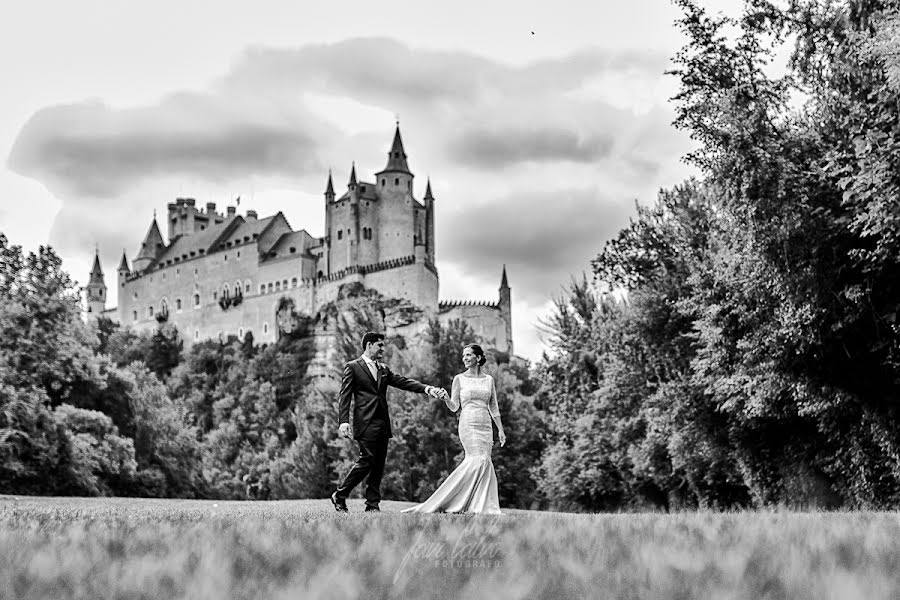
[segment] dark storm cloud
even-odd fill
[[[593,162],[608,155],[613,147],[613,140],[602,135],[579,136],[577,132],[560,129],[522,129],[494,130],[486,128],[467,130],[451,139],[448,145],[450,154],[461,164],[483,168],[501,167],[516,163],[528,161],[552,161],[561,160],[577,162]]]
[[[590,269],[589,261],[598,254],[607,240],[615,236],[633,214],[634,202],[611,200],[596,189],[570,189],[554,191],[523,193],[488,202],[471,213],[458,213],[442,217],[446,222],[440,231],[441,259],[455,264],[472,275],[491,283],[498,279],[497,263],[506,262],[515,298],[537,307],[559,293],[571,276]]]
[[[316,158],[316,145],[302,127],[286,119],[279,122],[267,122],[222,105],[219,99],[206,96],[184,94],[171,97],[153,108],[117,110],[97,102],[49,107],[38,112],[23,126],[9,157],[10,167],[20,173],[42,181],[62,197],[71,196],[112,197],[124,191],[137,180],[165,175],[189,175],[219,182],[243,173],[269,175],[322,169]]]

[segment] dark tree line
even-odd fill
[[[680,79],[676,125],[691,134],[697,149],[686,158],[701,170],[702,177],[663,191],[593,261],[593,281],[574,282],[547,323],[555,354],[541,363],[542,399],[551,414],[552,441],[542,461],[541,482],[566,504],[587,510],[631,505],[740,506],[769,504],[894,507],[900,502],[900,433],[897,311],[900,306],[900,136],[898,72],[898,2],[749,1],[740,19],[710,16],[690,0],[678,0],[688,44],[677,54],[672,74]],[[777,78],[767,73],[777,42],[795,40],[787,73]]]

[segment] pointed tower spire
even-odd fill
[[[430,183],[430,178],[428,178],[426,187],[426,191],[423,199],[430,200],[428,199],[433,200],[434,198],[432,194]]]
[[[103,272],[100,263],[99,254],[99,250],[95,250],[95,257],[90,275],[89,285],[104,285]]]
[[[327,196],[334,196],[335,194],[332,181],[332,172],[329,168],[328,179],[325,194]]]
[[[355,171],[355,160],[352,164],[350,179],[348,185],[348,187],[352,188],[356,186],[357,184],[357,179]]]
[[[163,239],[156,220],[155,210],[154,212],[154,218],[142,244],[139,252],[133,261],[133,265],[136,271],[142,271],[155,261],[159,254],[165,246]]]
[[[117,271],[129,273],[130,271],[124,247],[122,255]]]
[[[500,288],[502,289],[506,288],[507,289],[509,288],[508,284],[506,268],[505,264],[504,263],[502,273],[501,284]]]
[[[407,156],[404,150],[398,122],[396,127],[391,149],[388,154],[388,161],[386,167],[379,173],[390,172],[398,172],[412,174],[407,163]]]

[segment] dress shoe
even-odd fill
[[[380,508],[376,506],[367,506],[364,512],[380,512]]]
[[[337,492],[334,492],[331,496],[331,500],[337,512],[349,512],[345,500],[337,497]]]

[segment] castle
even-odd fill
[[[273,343],[279,334],[279,307],[283,297],[292,300],[296,311],[312,315],[324,304],[337,299],[340,286],[355,282],[389,297],[405,299],[445,324],[454,319],[466,320],[485,344],[513,355],[510,290],[503,266],[498,302],[444,301],[438,300],[439,278],[435,263],[435,201],[429,180],[421,202],[413,196],[413,173],[409,169],[398,123],[385,168],[375,174],[374,182],[358,181],[353,163],[346,192],[336,196],[330,170],[325,191],[325,236],[316,238],[304,230],[294,231],[282,213],[261,219],[253,209],[239,216],[235,206],[228,206],[226,214],[218,213],[213,202],[199,209],[194,198],[179,198],[168,206],[166,221],[168,243],[163,238],[155,216],[130,268],[124,251],[117,271],[118,307],[106,309],[107,288],[97,252],[84,294],[84,318],[89,320],[104,316],[135,330],[152,330],[164,321],[176,325],[187,345],[205,339],[225,339],[232,334],[241,339],[250,331],[256,343]]]

